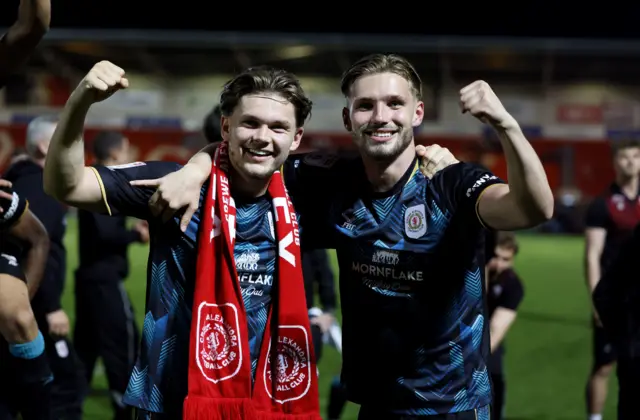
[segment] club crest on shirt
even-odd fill
[[[298,400],[307,394],[311,385],[311,371],[309,342],[306,330],[301,325],[281,325],[278,329],[278,333],[276,354],[272,355],[272,343],[269,344],[263,377],[266,391],[270,398],[281,404],[290,401]]]
[[[612,200],[614,204],[615,204],[618,211],[623,211],[625,207],[625,197],[621,194],[616,194],[612,196]]]
[[[216,383],[232,378],[239,372],[242,361],[242,350],[239,332],[238,312],[236,306],[230,303],[218,305],[202,301],[198,309],[197,340],[195,354],[198,367],[205,378],[211,382]]]
[[[427,231],[426,213],[424,204],[417,204],[419,205],[412,206],[406,209],[405,214],[405,232],[407,236],[412,239],[417,239],[423,236]]]

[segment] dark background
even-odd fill
[[[622,38],[640,38],[640,5],[629,2],[572,2],[568,1],[520,2],[435,2],[429,1],[413,2],[365,1],[345,3],[323,2],[255,2],[251,1],[217,2],[202,0],[163,1],[79,0],[52,0],[53,13],[52,28],[132,28],[198,30],[221,31],[347,33],[447,35],[468,36],[476,35],[521,37]],[[3,0],[0,5],[0,26],[7,26],[15,20],[18,0]]]

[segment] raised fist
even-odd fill
[[[129,82],[125,77],[125,71],[119,67],[108,61],[101,61],[95,65],[83,79],[78,86],[75,93],[81,95],[83,99],[93,103],[102,101],[108,98],[118,90],[125,89],[129,86]]]
[[[460,90],[460,106],[463,113],[468,112],[481,121],[492,125],[499,128],[512,119],[511,115],[507,112],[503,105],[488,83],[480,80],[472,83]]]

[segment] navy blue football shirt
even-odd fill
[[[159,178],[180,168],[178,164],[166,162],[138,162],[131,164],[108,167],[98,166],[94,168],[101,186],[108,214],[122,214],[148,220],[150,225],[150,252],[148,264],[146,302],[140,355],[133,370],[124,399],[125,403],[150,412],[164,413],[169,417],[181,418],[183,401],[187,393],[187,376],[189,356],[189,345],[197,253],[196,244],[200,219],[200,209],[196,212],[184,234],[179,228],[178,217],[166,225],[151,215],[148,202],[154,189],[130,186],[132,180]],[[271,300],[271,291],[275,281],[274,275],[276,248],[271,211],[271,200],[264,196],[256,199],[245,201],[236,198],[237,216],[235,258],[248,324],[248,336],[254,376]],[[208,182],[201,190],[201,204],[208,187]]]
[[[348,160],[318,154],[296,157],[284,168],[284,176],[302,226],[302,246],[336,248],[339,263],[341,302],[343,318],[343,361],[342,380],[351,401],[386,411],[411,415],[429,415],[484,409],[491,401],[491,387],[486,365],[489,353],[488,322],[484,300],[484,229],[476,208],[479,197],[486,189],[503,181],[479,166],[467,163],[458,163],[438,172],[430,181],[418,171],[417,159],[393,189],[383,194],[372,192],[360,158]]]

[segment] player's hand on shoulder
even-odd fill
[[[94,66],[82,80],[74,91],[73,95],[89,103],[94,103],[102,101],[108,98],[120,89],[125,89],[129,86],[129,82],[125,75],[125,70],[108,61],[101,61],[94,65]]]
[[[497,128],[504,128],[515,123],[515,121],[505,108],[495,93],[487,82],[479,80],[466,86],[460,90],[460,107],[463,113],[469,112],[469,113],[483,122],[491,125]]]
[[[179,210],[184,209],[185,211],[181,219],[180,226],[183,231],[185,231],[193,215],[196,211],[199,205],[201,190],[209,175],[205,174],[194,165],[187,164],[179,170],[154,180],[139,180],[131,181],[131,185],[145,187],[157,187],[156,191],[151,197],[149,201],[150,212],[156,217],[160,217],[164,222],[169,221]]]
[[[434,143],[433,145],[427,146],[420,145],[416,146],[416,152],[420,159],[420,169],[423,175],[429,179],[430,179],[439,171],[449,166],[459,162],[449,150],[448,148],[444,148]]]

